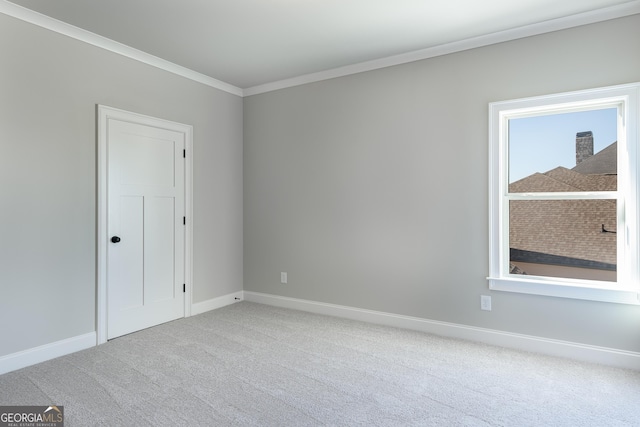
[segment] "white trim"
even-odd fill
[[[185,291],[185,317],[189,317],[192,315],[193,285],[193,221],[194,223],[193,207],[193,126],[188,126],[185,135],[185,148],[186,152],[185,165],[185,215],[186,219],[185,238],[185,249],[184,256],[185,262],[184,269]]]
[[[444,336],[526,351],[629,369],[640,370],[640,353],[547,338],[501,331],[427,319],[338,305],[261,293],[244,291],[244,299],[248,301],[310,312],[395,327],[414,330]]]
[[[640,143],[637,123],[640,119],[640,82],[620,85],[489,103],[489,263],[489,288],[495,290],[606,302],[640,305],[639,262],[637,255],[640,251],[637,217],[637,206],[640,201],[640,187],[637,182],[638,156],[637,147]],[[585,111],[595,108],[616,107],[619,115],[618,120],[618,192],[532,193],[511,194],[508,189],[508,120],[551,112]],[[618,204],[617,223],[618,230],[617,263],[617,282],[605,282],[554,277],[522,276],[509,274],[509,200],[598,199],[604,198],[616,199]]]
[[[0,375],[9,372],[69,354],[96,346],[96,332],[91,332],[85,334],[65,339],[14,353],[0,357]]]
[[[228,294],[223,296],[192,304],[191,311],[192,315],[196,315],[220,308],[229,305],[239,302],[244,299],[243,291],[239,291],[234,293]]]
[[[243,96],[242,89],[179,65],[99,35],[15,4],[5,0],[0,0],[0,13],[7,15],[92,45],[166,71],[226,92],[239,96]]]
[[[185,215],[187,219],[185,227],[185,262],[184,266],[185,280],[184,312],[186,317],[191,316],[193,287],[192,281],[193,275],[193,173],[192,169],[193,161],[193,126],[135,113],[98,104],[97,109],[98,146],[97,153],[97,171],[98,189],[97,212],[97,302],[97,344],[107,343],[107,255],[105,249],[108,245],[107,224],[107,199],[108,195],[107,182],[108,161],[107,148],[107,120],[111,118],[123,121],[157,127],[183,133],[185,137],[185,147],[187,155],[185,163]]]
[[[250,87],[243,90],[243,96],[249,96],[277,90],[325,80],[403,64],[500,43],[571,28],[632,15],[640,13],[640,0],[592,11],[555,19],[502,31],[397,55],[332,69]]]
[[[588,286],[588,283],[582,283],[581,286],[576,286],[574,281],[564,286],[561,279],[547,280],[533,276],[530,278],[523,278],[518,277],[498,278],[487,277],[489,283],[489,289],[494,290],[548,296],[586,300],[603,302],[636,305],[640,305],[640,293],[636,290],[606,288],[608,282],[593,282],[601,286]]]
[[[345,66],[255,86],[243,89],[205,75],[88,31],[79,28],[15,4],[5,0],[0,0],[0,13],[10,16],[127,57],[241,97],[254,95],[291,87],[403,64],[509,41],[632,15],[640,13],[640,0],[529,25],[441,45],[388,57]]]

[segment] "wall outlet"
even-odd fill
[[[287,284],[288,279],[287,276],[287,272],[280,272],[281,276],[280,279],[282,284]]]
[[[485,295],[481,295],[481,307],[480,305],[481,310],[490,311],[492,310],[492,303],[491,296]]]

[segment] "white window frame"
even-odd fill
[[[640,304],[640,242],[638,214],[640,210],[639,156],[640,136],[639,132],[640,114],[640,83],[621,85],[521,99],[489,103],[489,274],[488,281],[490,289],[494,290],[607,302]],[[508,194],[508,121],[512,119],[558,113],[582,111],[612,107],[618,108],[618,190],[613,192],[549,193],[528,193]],[[553,277],[518,275],[509,273],[509,200],[534,200],[573,199],[618,199],[617,224],[617,282],[611,282]]]

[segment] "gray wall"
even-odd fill
[[[640,352],[640,307],[490,291],[485,279],[488,274],[488,102],[640,81],[640,14],[630,17],[509,42],[412,63],[244,98],[244,290],[254,291],[551,338]],[[479,309],[479,294],[493,295],[493,311],[485,312]],[[280,271],[288,271],[289,284],[280,284]]]
[[[194,303],[242,290],[242,100],[238,97],[0,14],[0,356],[90,332],[95,331],[96,277],[96,103],[193,125],[194,129]]]

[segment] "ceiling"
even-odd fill
[[[11,0],[16,4],[139,50],[242,89],[250,88],[297,77],[485,36],[575,15],[595,16],[609,10],[631,5],[637,14],[639,0],[340,0]]]

